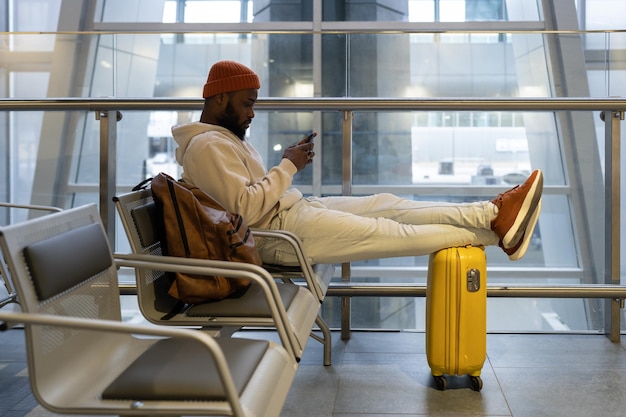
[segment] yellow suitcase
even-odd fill
[[[445,375],[469,375],[472,389],[479,392],[482,388],[481,371],[486,358],[486,256],[483,247],[469,246],[444,249],[430,255],[427,280],[426,303],[426,355],[437,389],[445,390],[447,383]]]

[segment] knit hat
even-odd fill
[[[208,77],[207,82],[204,86],[203,93],[203,98],[211,97],[222,93],[250,89],[260,89],[260,82],[258,76],[249,68],[234,61],[223,60],[216,63],[211,67]]]

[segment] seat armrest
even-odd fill
[[[273,238],[280,239],[285,241],[292,246],[308,288],[309,287],[319,300],[323,300],[325,295],[317,283],[314,278],[314,273],[311,265],[305,254],[300,238],[292,232],[285,230],[270,230],[251,228],[254,237]]]
[[[21,204],[5,202],[0,202],[0,207],[12,208],[23,209],[34,210],[54,212],[59,212],[63,210],[59,207],[51,206],[39,205],[25,204]]]
[[[263,291],[283,346],[292,357],[296,357],[294,350],[295,335],[289,330],[287,314],[274,279],[265,269],[253,264],[179,257],[131,254],[114,254],[114,259],[117,267],[143,268],[171,272],[178,272],[195,275],[205,275],[210,276],[217,275],[229,278],[247,278],[259,284]]]

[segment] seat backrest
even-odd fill
[[[17,302],[17,298],[8,271],[5,266],[5,261],[0,253],[0,277],[4,285],[4,288],[0,288],[0,307],[1,307],[9,303]],[[26,210],[33,211],[33,216],[49,214],[47,212],[58,212],[62,210],[56,207],[39,205],[21,204],[5,202],[0,202],[0,213],[4,210]]]
[[[150,188],[146,188],[113,197],[115,204],[128,237],[132,252],[138,254],[148,254],[161,255],[160,242],[158,234],[156,214],[156,209]]]
[[[156,209],[150,188],[131,192],[113,198],[123,226],[130,243],[131,249],[134,254],[145,254],[158,256],[162,255],[161,242],[158,234],[159,224],[156,215]],[[180,302],[167,293],[172,281],[171,276],[161,271],[142,268],[136,268],[137,291],[139,306],[145,318],[154,323],[160,323],[163,318],[179,307]]]
[[[206,326],[215,327],[225,326],[233,328],[245,325],[255,325],[272,326],[269,312],[266,308],[263,292],[258,288],[249,290],[240,298],[227,299],[216,303],[210,303],[188,307],[172,297],[168,293],[172,280],[168,274],[152,269],[137,267],[136,274],[138,304],[144,318],[154,324]],[[325,364],[330,364],[330,333],[325,323],[317,316],[320,306],[320,301],[314,291],[298,286],[298,291],[290,290],[294,283],[289,282],[293,276],[302,276],[302,269],[279,276],[273,276],[274,279],[281,278],[286,281],[277,287],[278,296],[273,299],[281,301],[289,316],[290,331],[283,343],[292,346],[295,355],[299,358],[309,337],[311,328],[316,320],[324,334],[323,341],[325,345],[324,356]],[[140,189],[113,198],[134,255],[162,255],[159,234],[160,223],[150,189]],[[329,264],[324,270],[324,279],[330,280],[333,268]],[[238,265],[242,270],[259,267],[242,263]]]
[[[92,204],[0,228],[0,242],[22,309],[26,313],[49,314],[92,319],[104,319],[121,321],[121,314],[117,273],[106,235],[96,206]],[[29,359],[29,371],[35,380],[40,376],[60,373],[69,354],[77,361],[81,361],[81,352],[89,351],[89,347],[97,342],[90,332],[78,330],[62,331],[46,326],[25,326]]]

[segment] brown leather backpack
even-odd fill
[[[151,188],[157,211],[157,217],[163,221],[160,233],[162,250],[164,255],[192,258],[243,262],[261,265],[261,260],[252,235],[245,221],[240,215],[227,211],[215,200],[198,188],[181,180],[177,181],[165,173],[160,173],[151,180]],[[170,295],[186,303],[193,304],[219,300],[229,297],[239,296],[245,292],[251,283],[249,279],[235,279],[216,276],[189,275],[175,272],[174,280],[169,290]]]

